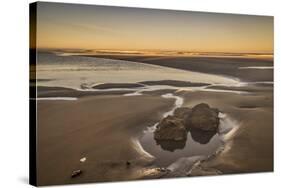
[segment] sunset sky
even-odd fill
[[[194,12],[129,8],[71,4],[47,3],[38,2],[37,23],[37,48],[84,49],[100,49],[123,50],[164,50],[185,51],[208,52],[232,52],[243,53],[247,52],[264,53],[272,53],[273,49],[273,17],[265,16],[256,16]]]

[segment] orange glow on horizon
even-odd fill
[[[144,50],[206,52],[256,53],[273,53],[273,17],[265,16],[254,16],[227,14],[203,13],[199,12],[177,11],[142,9],[84,5],[56,4],[38,3],[38,9],[37,32],[37,48],[74,49],[96,49],[129,50],[144,51]]]

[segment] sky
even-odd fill
[[[41,49],[87,49],[128,50],[186,51],[199,52],[220,52],[243,53],[273,53],[273,17],[269,16],[255,16],[231,14],[222,14],[198,12],[149,9],[117,7],[73,4],[51,3],[39,2],[37,9],[37,47]]]

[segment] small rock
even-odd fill
[[[160,168],[159,170],[162,172],[166,172],[168,170],[165,168]]]
[[[126,165],[129,166],[131,165],[130,161],[126,161]]]
[[[81,175],[82,173],[82,171],[80,170],[76,170],[72,172],[71,177],[71,178],[75,178]]]
[[[86,157],[84,157],[80,159],[80,163],[81,161],[82,163],[86,161]]]

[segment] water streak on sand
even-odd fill
[[[242,91],[231,90],[223,89],[212,89],[206,88],[203,90],[201,91],[214,92],[218,92],[227,93],[242,94],[246,94],[250,92]]]
[[[196,163],[207,158],[204,156],[194,156],[190,157],[183,157],[179,159],[173,163],[168,166],[167,169],[168,169],[172,172],[182,173],[186,173],[191,170]]]
[[[37,101],[42,100],[59,100],[74,101],[78,99],[74,97],[42,97],[38,98],[31,99],[33,100],[39,100]]]
[[[146,159],[154,160],[155,158],[155,157],[146,151],[145,151],[137,138],[132,138],[131,141],[133,148],[142,156]]]
[[[138,96],[143,94],[143,92],[152,91],[162,90],[167,89],[176,90],[176,92],[185,91],[192,91],[190,92],[197,91],[216,92],[230,93],[239,94],[247,94],[250,92],[244,91],[235,90],[227,89],[212,89],[207,87],[216,86],[222,86],[231,87],[231,85],[217,84],[213,84],[208,86],[190,87],[180,87],[164,85],[144,86],[146,87],[137,88],[131,89],[133,88],[128,89],[120,88],[108,89],[98,90],[101,91],[118,91],[116,90],[123,91],[121,90],[126,91],[135,90],[131,93],[124,94],[124,96]],[[91,91],[99,91],[95,89],[96,90],[91,89]],[[245,83],[244,85],[246,85]]]
[[[249,82],[247,83],[248,85],[253,84],[266,84],[271,85],[275,83],[272,81],[258,81],[256,82]]]
[[[239,128],[240,123],[232,118],[228,115],[220,112],[219,115],[220,120],[219,129],[218,131],[223,141],[226,142],[230,140],[234,137],[237,132],[237,131]]]
[[[126,94],[123,95],[126,96],[139,96],[143,94],[138,91],[135,92]]]
[[[185,100],[181,97],[175,95],[171,93],[167,93],[167,94],[160,95],[164,98],[171,98],[175,99],[174,105],[171,110],[168,111],[163,114],[162,117],[163,118],[167,117],[169,115],[173,115],[176,108],[178,108],[182,106],[184,101]],[[144,133],[150,132],[151,133],[155,131],[157,126],[160,123],[158,122],[153,125],[154,126],[146,127],[148,128],[144,130]]]
[[[239,69],[273,69],[273,66],[250,66],[248,67],[239,67]]]
[[[183,105],[184,99],[182,97],[176,96],[171,93],[168,93],[161,96],[164,98],[169,98],[167,99],[171,98],[175,99],[174,108],[173,106],[172,110],[169,111],[163,114],[163,118],[164,118],[170,115],[173,115],[175,110]]]

